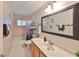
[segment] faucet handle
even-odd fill
[[[54,45],[54,44],[55,43],[50,40],[48,40],[49,44]]]

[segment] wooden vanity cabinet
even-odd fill
[[[41,51],[40,52],[40,57],[46,57]]]
[[[39,51],[38,47],[32,42],[31,47],[31,53],[33,57],[39,57],[40,52]]]
[[[33,57],[45,57],[45,56],[37,46],[32,42],[31,47],[31,53]]]
[[[40,55],[39,56],[40,52],[37,46],[34,45],[33,52],[34,50],[34,55],[32,56],[37,57],[41,56]]]
[[[32,42],[31,47],[31,53],[33,57],[34,55],[34,50],[33,52],[34,48],[33,50],[34,46],[34,44]]]

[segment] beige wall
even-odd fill
[[[16,21],[20,19],[21,20],[27,20],[27,19],[31,20],[31,16],[29,16],[17,14],[14,13],[13,16],[14,14],[13,26],[13,30],[12,31],[14,39],[16,37],[21,37],[25,35],[25,29],[27,28],[24,27],[20,27],[16,25]]]
[[[0,1],[0,55],[1,57],[1,53],[3,52],[3,25],[2,27],[3,19],[3,2]]]
[[[10,33],[8,36],[3,38],[3,53],[5,56],[9,56],[8,55],[11,49],[12,45],[12,24],[10,24],[11,28],[9,33]],[[4,2],[3,7],[4,8],[3,11],[3,21],[8,20],[6,21],[10,21],[10,19],[13,20],[13,17],[12,12],[8,4],[6,3],[8,2]]]
[[[75,51],[79,50],[79,41],[74,40],[67,38],[58,36],[45,33],[41,32],[40,35],[40,37],[44,38],[44,36],[48,37],[46,38],[50,40],[59,46],[71,51],[71,52],[75,52]],[[32,16],[32,19],[36,21],[37,25],[39,23],[41,23],[41,17],[45,15],[47,15],[47,13],[45,13],[45,10],[46,6],[43,7],[36,13]],[[65,1],[67,2],[63,2],[62,6],[59,10],[63,8],[67,7],[76,3],[77,3],[77,1],[71,2],[73,1],[69,2]],[[54,12],[59,11],[55,9]],[[53,12],[52,11],[52,13],[53,13]],[[48,12],[48,14],[49,14],[49,13]],[[69,31],[70,31],[70,30],[69,29]]]

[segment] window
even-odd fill
[[[17,20],[17,26],[26,26],[26,20]]]
[[[26,26],[26,21],[24,19],[22,22],[22,26]]]
[[[17,25],[20,26],[21,26],[21,20],[17,20]]]

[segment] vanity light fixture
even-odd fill
[[[45,9],[45,13],[51,13],[52,12],[51,5],[47,5],[49,6]]]
[[[51,1],[45,10],[45,14],[46,13],[50,14],[49,13],[55,12],[63,8],[65,7],[63,7],[65,2],[63,1],[53,1],[52,3]]]
[[[51,13],[53,10],[53,3],[57,2],[55,1],[52,2],[51,1],[45,10],[45,13]]]

